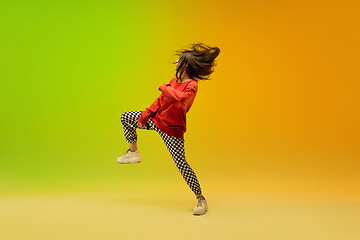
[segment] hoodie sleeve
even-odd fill
[[[146,110],[141,112],[141,116],[138,120],[141,124],[145,125],[149,117],[153,116],[161,106],[160,101],[161,103],[161,99],[163,96],[162,94],[147,108],[146,109]]]
[[[176,90],[168,84],[163,84],[165,85],[161,85],[159,88],[164,96],[169,102],[173,104],[179,102],[183,101],[193,96],[197,92],[198,86],[193,84],[188,84],[184,90],[185,91],[180,91]]]

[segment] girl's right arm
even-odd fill
[[[159,88],[162,92],[164,96],[169,102],[173,104],[176,103],[186,100],[186,99],[191,97],[195,94],[196,94],[198,89],[198,85],[195,81],[195,83],[189,83],[186,87],[183,92],[175,89],[168,84],[164,84],[159,87]]]

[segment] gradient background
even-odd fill
[[[341,206],[359,214],[360,192],[360,136],[359,57],[360,51],[359,16],[360,4],[355,1],[237,1],[233,0],[159,1],[2,1],[0,5],[0,84],[0,191],[4,217],[2,224],[26,227],[27,231],[15,233],[9,228],[0,234],[11,240],[26,234],[37,239],[49,239],[50,235],[29,235],[29,231],[35,227],[27,224],[38,209],[33,206],[46,206],[44,196],[75,196],[126,196],[134,196],[129,204],[146,195],[148,203],[166,203],[177,202],[171,195],[184,198],[177,206],[193,206],[193,195],[179,173],[160,137],[155,131],[138,130],[138,146],[143,159],[142,164],[118,165],[115,160],[129,147],[124,139],[120,116],[124,111],[143,111],[160,95],[157,87],[174,77],[175,51],[197,41],[213,46],[218,46],[221,50],[212,80],[200,82],[198,94],[187,118],[187,131],[185,135],[185,147],[187,160],[197,174],[205,196],[215,199],[212,224],[197,220],[200,227],[211,229],[220,218],[225,227],[232,217],[215,218],[215,206],[228,207],[228,214],[256,206],[318,206]],[[290,234],[296,232],[309,235],[292,236],[279,234],[289,219],[283,218],[274,229],[259,220],[253,220],[253,226],[270,239],[340,239],[357,239],[360,235],[352,226],[357,215],[342,215],[344,209],[340,208],[338,220],[306,228],[287,228]],[[235,226],[232,236],[245,236],[249,239],[260,239],[249,231],[247,235]],[[77,238],[96,239],[96,235],[85,235],[89,226],[83,225],[84,232],[78,232]],[[219,238],[223,233],[214,230],[206,236]],[[322,220],[328,220],[334,212],[328,210],[327,215],[320,215]],[[144,232],[149,238],[156,228],[149,228]],[[47,229],[58,230],[51,220]],[[243,213],[231,216],[241,222]],[[62,224],[73,217],[70,213],[64,217]],[[344,227],[336,232],[328,231],[340,225]],[[108,230],[108,239],[117,239]],[[34,209],[25,213],[14,209]],[[211,211],[201,219],[211,218]],[[310,211],[305,220],[313,219]],[[97,219],[105,217],[100,210]],[[192,217],[189,207],[186,218]],[[69,201],[70,208],[79,209]],[[59,239],[66,239],[65,235],[58,235]],[[155,208],[149,204],[148,212]],[[39,224],[45,222],[38,218]]]

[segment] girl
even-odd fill
[[[123,126],[125,139],[129,144],[129,148],[124,155],[117,159],[117,163],[137,163],[142,161],[137,146],[137,139],[136,128],[151,130],[157,131],[162,138],[182,176],[196,196],[197,202],[193,214],[200,215],[207,213],[207,203],[203,195],[197,178],[194,172],[185,159],[184,144],[184,134],[186,131],[186,114],[189,110],[195,98],[198,88],[198,80],[208,80],[215,64],[215,59],[219,54],[221,50],[217,47],[211,47],[207,46],[202,43],[191,44],[190,49],[177,50],[178,59],[175,68],[176,72],[175,77],[169,83],[161,85],[158,90],[162,92],[158,98],[153,102],[151,106],[144,111],[136,111],[126,112],[121,115],[121,121]]]

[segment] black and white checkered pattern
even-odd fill
[[[159,129],[151,119],[151,116],[146,123],[146,130],[154,130],[158,132],[162,138],[168,149],[172,157],[182,176],[191,189],[196,195],[201,194],[201,190],[200,185],[194,172],[190,166],[187,162],[185,156],[184,143],[184,139],[168,135]],[[129,111],[131,112],[126,112],[121,115],[121,120],[123,127],[124,131],[124,135],[127,142],[132,143],[137,142],[136,128],[140,128],[135,125],[137,119],[141,116],[141,111]]]

